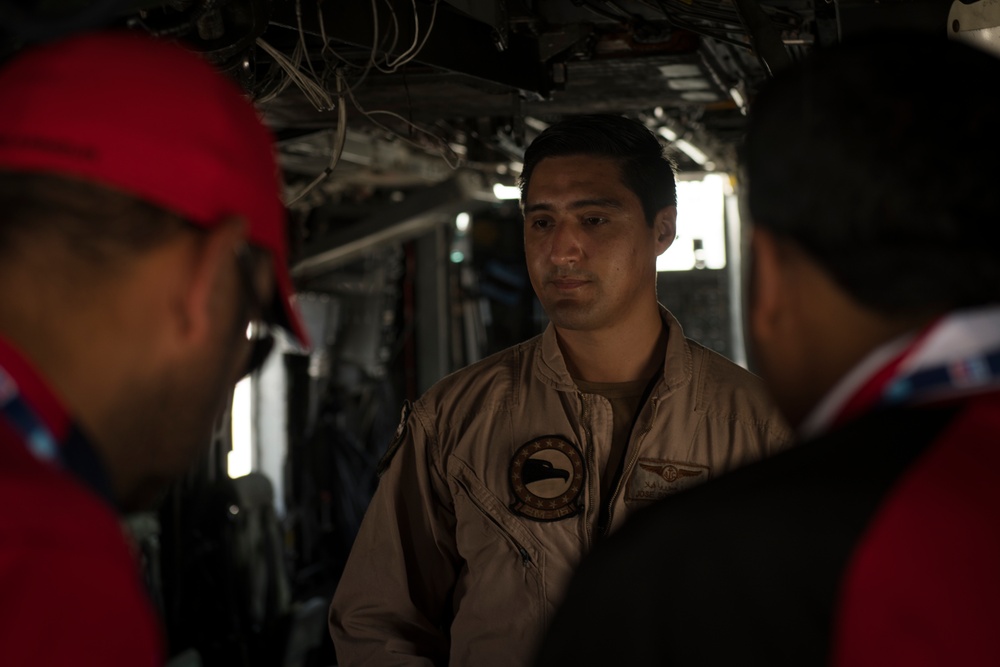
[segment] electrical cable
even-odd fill
[[[276,60],[274,64],[278,66],[278,75],[281,79],[278,86],[274,89],[254,99],[254,102],[258,104],[264,104],[276,98],[288,88],[292,81],[291,77],[287,73],[285,69]],[[293,51],[293,66],[297,68],[300,62],[301,54],[298,45]]]
[[[299,65],[291,61],[283,54],[261,38],[257,38],[256,44],[270,55],[286,72],[291,79],[300,89],[313,106],[320,111],[328,111],[334,108],[334,103],[322,85],[315,80],[310,78],[300,70]]]
[[[303,26],[301,8],[301,0],[296,0],[295,5],[295,11],[299,37],[299,42],[302,48],[306,63],[313,76],[313,79],[318,81],[319,77],[313,67],[312,63],[305,40],[305,32]]]
[[[408,120],[399,114],[386,110],[378,110],[366,111],[358,102],[352,91],[348,90],[348,96],[355,108],[371,122],[375,125],[406,143],[425,152],[427,147],[411,139],[388,127],[373,117],[377,115],[387,115],[396,119],[415,130],[433,139],[440,145],[437,152],[450,168],[457,169],[461,164],[461,157],[452,150],[444,138]]]
[[[404,52],[391,61],[387,55],[386,59],[387,69],[382,69],[383,72],[389,74],[397,72],[402,66],[407,64],[416,58],[425,46],[433,30],[436,20],[438,7],[440,0],[434,0],[430,20],[422,40],[420,39],[419,30],[419,16],[416,4],[416,0],[413,0],[414,18],[414,39],[409,49]]]
[[[331,45],[331,41],[328,37],[325,30],[325,19],[322,8],[322,0],[317,3],[317,16],[322,40],[324,44],[321,55],[327,63],[326,53],[331,54],[347,66],[357,68],[363,67],[349,61],[334,50]],[[373,64],[371,58],[365,64],[360,78],[353,84],[345,87],[349,91],[353,90],[363,84],[369,73]],[[338,95],[342,96],[345,94],[341,93]]]
[[[391,71],[384,68],[379,64],[379,51],[388,53],[394,50],[398,44],[400,36],[400,31],[398,17],[394,8],[389,0],[384,0],[391,13],[392,23],[391,29],[386,31],[385,37],[380,40],[378,34],[378,24],[379,20],[378,9],[378,0],[371,0],[373,19],[374,32],[372,40],[372,48],[369,62],[370,66],[374,66],[379,71],[385,73],[392,73]],[[389,40],[391,35],[391,42],[387,47],[383,44]],[[386,56],[386,61],[388,64],[388,56]]]
[[[257,101],[270,101],[293,81],[319,111],[328,111],[336,107],[338,111],[338,131],[329,166],[285,205],[290,206],[300,200],[330,175],[339,160],[346,142],[346,99],[350,99],[355,108],[373,124],[410,145],[422,151],[428,150],[427,146],[405,136],[378,121],[376,115],[391,116],[437,143],[437,152],[451,169],[457,169],[461,164],[461,157],[452,150],[445,139],[396,113],[388,110],[364,110],[353,93],[362,84],[373,66],[386,73],[393,73],[416,57],[425,45],[433,29],[439,0],[435,0],[430,21],[422,39],[419,39],[419,30],[415,31],[413,45],[389,63],[389,70],[380,67],[376,61],[378,52],[378,17],[377,0],[373,0],[373,47],[360,79],[348,87],[343,72],[335,68],[337,90],[332,96],[321,83],[321,78],[308,62],[313,78],[301,70],[301,57],[306,48],[300,12],[297,13],[300,40],[293,54],[294,62],[259,37],[256,42],[286,72],[287,78],[280,88]],[[322,53],[325,61],[327,55],[331,54],[346,65],[360,67],[349,62],[333,49],[326,33],[322,5],[317,2],[317,13],[323,47]],[[398,23],[393,31],[397,34],[391,49],[398,40]],[[296,0],[297,11],[301,0]]]
[[[752,49],[748,43],[741,42],[726,35],[716,33],[707,29],[677,18],[665,5],[663,0],[654,0],[663,14],[667,21],[676,27],[726,43],[746,49]]]
[[[346,143],[347,123],[347,114],[346,103],[343,96],[339,96],[337,100],[338,117],[337,122],[337,131],[332,149],[330,162],[324,170],[299,193],[285,204],[290,207],[299,201],[328,177],[334,170],[339,162]],[[343,91],[344,83],[344,76],[338,72],[337,77],[337,88],[338,94]]]
[[[621,24],[627,23],[628,19],[624,17],[618,16],[602,8],[596,7],[585,0],[578,3],[578,5],[591,12],[597,15]]]
[[[394,38],[391,46],[387,49],[382,50],[386,53],[385,60],[387,67],[384,68],[377,64],[376,65],[381,72],[389,74],[394,73],[393,64],[390,60],[392,51],[397,47],[400,35],[398,20],[394,10],[387,0],[387,3],[392,10],[394,23]],[[405,57],[417,44],[419,37],[419,15],[416,4],[416,0],[411,0],[413,10],[414,26],[414,36],[412,45],[399,57]],[[373,8],[373,12],[377,0],[372,0]]]

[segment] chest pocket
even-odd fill
[[[448,463],[448,473],[458,489],[455,495],[456,513],[458,522],[457,535],[460,550],[471,565],[482,560],[505,559],[516,560],[520,567],[540,573],[542,568],[544,554],[536,539],[519,521],[499,498],[481,482],[469,466],[453,456]],[[498,540],[505,545],[506,549],[498,549]]]

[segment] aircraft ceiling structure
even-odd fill
[[[747,110],[759,85],[773,72],[811,51],[872,27],[915,28],[944,33],[953,0],[175,0],[51,0],[40,2],[0,0],[0,53],[9,53],[25,43],[94,25],[115,23],[186,41],[238,81],[276,133],[286,184],[285,198],[302,231],[302,255],[320,237],[342,236],[343,227],[378,216],[381,227],[392,226],[378,210],[417,191],[452,180],[461,185],[452,200],[489,200],[493,183],[514,184],[525,146],[542,128],[566,115],[598,112],[621,113],[640,118],[664,137],[681,171],[733,170]]]

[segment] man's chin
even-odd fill
[[[586,331],[596,328],[596,318],[592,308],[589,304],[583,304],[569,300],[563,300],[546,308],[546,312],[553,325],[560,329],[571,331]]]

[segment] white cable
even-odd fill
[[[264,104],[276,98],[287,89],[291,82],[291,78],[287,73],[284,68],[280,68],[282,79],[278,86],[272,91],[254,100],[255,104]],[[298,53],[297,48],[293,55],[297,57]]]
[[[392,19],[392,40],[385,51],[386,53],[386,63],[388,64],[389,58],[389,54],[396,49],[399,41],[400,33],[398,17],[390,0],[385,0],[386,4],[390,11]],[[384,69],[375,61],[376,68],[384,73],[393,73],[391,69]]]
[[[409,48],[397,57],[395,62],[390,61],[390,56],[391,50],[387,52],[386,63],[391,73],[394,72],[400,62],[404,60],[417,46],[419,41],[419,35],[420,27],[419,14],[415,0],[411,0],[414,22],[414,30],[413,41]]]
[[[301,6],[301,0],[296,0],[295,8],[297,24],[299,35],[299,41],[308,67],[313,76],[313,79],[318,81],[319,77],[316,72],[309,57],[308,49],[305,40],[305,34],[302,21]]]
[[[325,30],[325,19],[322,7],[322,0],[317,3],[317,18],[320,29],[321,38],[323,42],[323,47],[321,54],[324,58],[324,62],[329,64],[329,60],[325,57],[328,53],[333,55],[335,58],[348,67],[355,68],[359,66],[343,57],[332,48],[331,41],[328,37]],[[346,87],[349,89],[354,89],[360,86],[368,76],[373,64],[370,56],[368,61],[365,65],[361,77],[352,85]],[[338,93],[342,97],[345,93]]]
[[[292,62],[284,55],[261,38],[257,38],[256,43],[267,53],[285,70],[292,81],[296,84],[311,103],[320,111],[328,111],[335,108],[335,104],[325,89],[315,80],[310,78],[300,70],[297,64]]]
[[[431,18],[425,34],[423,38],[417,46],[419,20],[416,17],[416,8],[414,4],[415,18],[415,24],[414,45],[392,63],[388,63],[390,66],[390,73],[396,72],[399,68],[415,59],[423,49],[430,36],[435,24],[437,11],[440,0],[435,0],[433,5]]]
[[[289,207],[296,203],[320,184],[333,172],[339,162],[346,143],[347,125],[347,116],[346,101],[342,95],[344,88],[344,77],[341,72],[337,72],[338,111],[337,132],[331,152],[331,158],[328,166],[301,191],[294,197],[284,204]]]
[[[346,102],[345,97],[349,97],[355,108],[373,124],[419,150],[426,151],[428,147],[402,135],[376,120],[374,116],[378,114],[390,116],[432,139],[437,145],[437,152],[451,169],[457,169],[461,164],[461,158],[450,147],[444,138],[410,121],[397,113],[385,110],[366,111],[358,102],[353,91],[364,79],[372,65],[384,72],[377,62],[378,22],[377,0],[372,0],[373,20],[373,45],[368,65],[361,79],[351,87],[346,86],[344,74],[337,72],[337,102],[333,101],[329,94],[317,80],[319,76],[311,79],[301,71],[299,64],[301,54],[298,49],[305,50],[304,36],[299,15],[300,41],[296,49],[296,62],[292,63],[289,59],[258,37],[257,43],[276,60],[319,111],[330,110],[336,106],[338,113],[338,133],[332,153],[330,165],[286,205],[290,205],[298,201],[327,177],[339,161],[346,139]],[[392,73],[415,58],[424,47],[434,27],[439,0],[435,0],[430,22],[422,40],[417,43],[419,35],[419,22],[416,5],[414,0],[415,31],[414,44],[396,59],[388,73]],[[323,53],[330,52],[343,62],[348,63],[329,46],[320,2],[317,7],[321,36],[324,44]],[[391,48],[395,48],[399,32],[395,14],[390,5],[393,15],[395,37]],[[300,0],[296,0],[298,9]]]
[[[354,95],[352,90],[348,89],[347,94],[356,109],[375,125],[408,144],[422,151],[427,151],[428,147],[417,142],[384,125],[374,118],[375,114],[387,115],[395,118],[417,131],[435,140],[438,144],[437,152],[451,169],[457,169],[461,164],[461,158],[450,147],[444,138],[412,122],[398,114],[387,110],[379,110],[367,111],[361,107]]]

